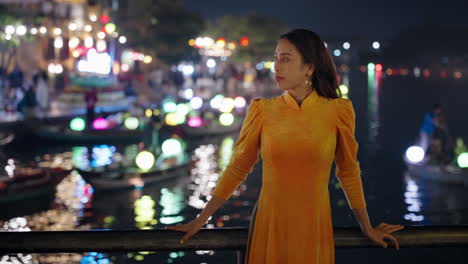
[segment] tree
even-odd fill
[[[277,41],[280,35],[286,32],[288,28],[284,22],[275,18],[253,14],[250,14],[238,17],[230,16],[225,16],[208,23],[206,28],[202,34],[209,36],[214,39],[221,38],[225,38],[227,42],[234,41],[237,43],[237,49],[231,58],[232,60],[240,62],[247,61],[258,61],[270,59],[273,57],[274,49]],[[249,41],[248,45],[244,47],[240,46],[239,43],[242,37],[247,37]]]
[[[8,69],[10,69],[15,60],[17,53],[18,48],[20,45],[22,40],[28,40],[34,38],[32,35],[26,34],[22,36],[18,36],[17,34],[7,34],[6,29],[7,26],[16,28],[24,22],[22,16],[15,16],[10,13],[5,6],[0,6],[0,26],[3,30],[0,33],[0,79],[5,80],[8,73]],[[28,18],[29,22],[36,23],[34,22],[40,21],[41,18]],[[2,81],[2,85],[5,85],[5,81]]]
[[[7,37],[6,31],[0,31],[0,54],[1,58],[0,63],[0,67],[4,70],[8,69],[13,60],[20,42],[18,38],[14,34]],[[3,9],[0,9],[0,28],[4,29],[8,26],[13,26],[21,22],[16,18],[12,16],[5,13]]]
[[[181,0],[139,0],[139,1],[120,8],[115,15],[118,22],[121,26],[121,32],[127,36],[129,41],[129,45],[137,49],[148,51],[160,59],[167,63],[176,63],[185,59],[193,59],[197,54],[188,44],[189,39],[196,37],[203,30],[204,24],[203,19],[185,8]]]

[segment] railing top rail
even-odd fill
[[[147,251],[194,250],[241,250],[245,248],[248,234],[248,228],[223,228],[219,229],[203,229],[184,244],[178,244],[183,233],[161,229],[151,230],[101,230],[79,231],[43,231],[21,232],[0,232],[0,253],[40,253],[63,252],[114,252]],[[468,226],[406,226],[403,230],[393,233],[399,242],[401,248],[418,247],[468,247]],[[334,234],[335,248],[366,248],[381,247],[365,237],[358,227],[334,227]]]

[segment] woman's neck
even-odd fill
[[[312,87],[308,86],[307,88],[303,87],[296,89],[292,89],[288,90],[288,91],[298,104],[300,106],[301,104],[308,95],[313,92],[314,89]]]

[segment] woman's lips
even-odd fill
[[[276,75],[275,80],[278,82],[284,79],[284,77],[277,76]]]

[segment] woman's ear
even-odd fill
[[[307,69],[307,74],[308,76],[312,76],[315,70],[315,66],[312,64],[307,64],[308,70]]]

